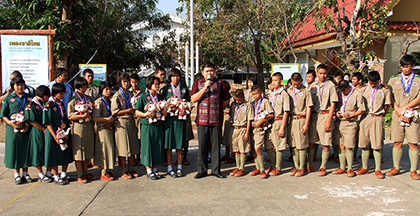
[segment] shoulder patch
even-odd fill
[[[390,88],[386,85],[383,85],[384,90],[385,89],[386,89]]]
[[[49,108],[51,105],[52,101],[48,101],[47,105],[46,103],[46,108]]]
[[[392,76],[391,77],[391,78],[398,77],[400,75],[396,74]]]
[[[417,78],[420,78],[420,75],[416,75]]]

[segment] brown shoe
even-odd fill
[[[122,175],[121,177],[125,179],[132,179],[132,177],[130,173],[128,172],[127,172],[123,174]]]
[[[400,174],[400,170],[399,170],[394,167],[390,170],[391,171],[386,172],[386,176],[392,176]]]
[[[139,175],[136,171],[132,170],[133,171],[129,172],[131,176],[136,177],[136,178],[140,176]]]
[[[246,172],[243,170],[238,169],[238,170],[235,174],[234,176],[236,177],[240,177],[246,175]]]
[[[298,170],[295,168],[289,173],[289,176],[295,176],[295,175]]]
[[[105,175],[101,175],[101,178],[100,179],[104,181],[112,181],[115,179],[107,173]]]
[[[320,168],[318,172],[318,176],[325,176],[326,174],[326,170],[324,168]]]
[[[346,172],[346,171],[340,168],[337,169],[332,172],[332,173],[336,175],[341,174],[347,173]]]
[[[84,176],[86,178],[84,179],[91,180],[97,180],[97,178],[91,174],[88,174]]]
[[[281,171],[276,168],[275,168],[268,174],[271,176],[276,176],[281,174]]]
[[[375,176],[379,179],[384,179],[384,177],[383,173],[379,170],[375,171]]]
[[[293,176],[300,177],[302,176],[305,175],[305,171],[301,169],[297,170],[296,174]]]
[[[420,180],[420,176],[418,174],[416,170],[412,171],[411,170],[410,174],[413,180]]]
[[[272,166],[269,167],[269,168],[265,170],[266,174],[269,174],[272,170]]]
[[[248,174],[251,176],[255,176],[259,174],[260,174],[260,170],[255,168],[254,169],[253,171]]]
[[[79,183],[80,183],[84,184],[88,182],[87,181],[83,176],[81,177],[80,177],[77,179]]]
[[[355,172],[357,176],[358,175],[362,175],[370,173],[369,172],[369,171],[361,167],[360,169]]]
[[[310,172],[314,172],[314,167],[313,166],[311,167],[307,167],[307,171]]]
[[[266,179],[267,177],[267,173],[265,171],[261,171],[260,174],[260,178],[262,179]]]
[[[354,177],[355,175],[354,170],[353,169],[349,169],[347,172],[347,177]]]
[[[240,169],[236,168],[228,175],[233,176],[235,176],[236,172],[240,171],[238,170]]]

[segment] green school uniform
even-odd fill
[[[67,142],[68,148],[62,151],[59,144],[57,144],[49,130],[47,129],[45,132],[45,167],[54,167],[60,165],[65,165],[73,162],[71,147],[69,140]],[[59,129],[62,123],[62,122],[68,126],[68,121],[66,113],[64,108],[61,102],[57,103],[51,98],[47,103],[43,112],[43,117],[42,119],[43,125],[52,125],[52,126],[56,132]]]
[[[29,139],[30,129],[25,133],[15,133],[13,127],[7,124],[6,128],[5,141],[5,151],[4,162],[6,167],[10,169],[15,169],[24,168],[28,167],[27,162],[27,158],[29,146]],[[6,97],[3,102],[2,107],[0,114],[0,118],[7,117],[10,119],[13,114],[23,111],[28,104],[31,99],[29,94],[24,93],[20,99],[16,94],[17,93],[13,93]]]
[[[29,138],[28,166],[44,166],[45,152],[45,142],[44,131],[41,130],[34,127],[32,127]],[[30,101],[26,109],[25,110],[25,114],[26,122],[30,123],[31,122],[36,122],[42,125],[42,118],[44,106],[44,103],[34,98],[34,100]]]
[[[177,116],[169,116],[169,114],[166,118],[165,141],[165,149],[182,149],[185,147],[186,139],[186,126],[187,120],[179,120]],[[171,84],[163,88],[163,99],[167,100],[174,95],[174,89],[172,89]],[[185,100],[190,101],[190,94],[189,90],[185,87],[181,85],[180,92],[180,98]]]
[[[153,123],[149,123],[148,118],[141,118],[141,137],[142,141],[141,150],[141,163],[146,166],[151,167],[154,165],[161,165],[163,162],[164,154],[163,150],[165,140],[164,135],[165,127],[163,122],[159,120]],[[136,109],[140,111],[145,113],[145,106],[150,102],[152,102],[152,98],[150,96],[149,91],[144,92],[146,93],[141,94],[137,102]],[[161,95],[157,94],[157,99],[158,101],[163,99]]]

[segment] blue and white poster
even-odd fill
[[[83,64],[79,64],[79,68],[82,72],[80,74],[81,77],[83,74],[83,70],[88,68],[92,70],[94,73],[94,78],[93,82],[94,84],[98,84],[103,81],[106,81],[107,79],[107,65],[105,64],[87,64],[89,65]]]
[[[276,72],[281,72],[283,76],[283,85],[287,84],[288,80],[290,79],[292,74],[296,72],[299,72],[299,64],[289,63],[274,63],[273,62],[272,67],[271,75]]]

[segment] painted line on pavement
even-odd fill
[[[0,207],[0,211],[3,211],[6,207],[14,202],[24,195],[32,189],[39,184],[39,181],[33,184],[18,195],[17,196],[6,203],[4,204]]]

